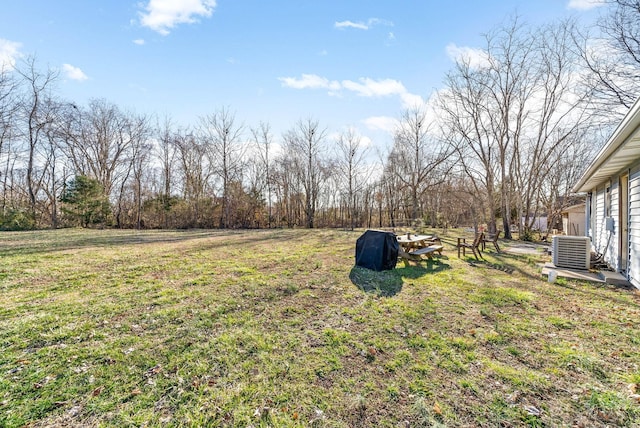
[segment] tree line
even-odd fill
[[[535,228],[535,218],[546,214],[551,226],[560,220],[560,211],[573,201],[569,192],[611,128],[638,95],[638,1],[617,0],[599,22],[598,40],[569,20],[536,27],[523,24],[517,16],[486,34],[484,46],[474,55],[461,55],[446,75],[443,88],[433,94],[428,104],[408,108],[398,119],[390,149],[376,151],[354,127],[333,135],[314,117],[299,119],[281,135],[274,135],[269,123],[243,125],[229,107],[219,108],[188,127],[175,126],[170,117],[159,118],[128,111],[104,99],[93,99],[84,106],[56,95],[57,72],[39,69],[34,56],[0,70],[0,228],[8,230],[77,226],[135,228],[394,227],[417,223],[441,227],[486,224],[490,230],[502,229],[508,238],[516,226],[524,237]]]

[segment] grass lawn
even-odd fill
[[[444,234],[445,250],[441,259],[379,273],[353,267],[355,242],[361,232],[318,230],[230,231],[106,231],[62,230],[0,234],[0,427],[83,426],[265,426],[287,427],[528,426],[640,426],[640,296],[637,292],[563,280],[551,285],[542,279],[536,264],[542,258],[485,252],[485,263],[459,259],[452,245],[458,232]]]

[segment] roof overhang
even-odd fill
[[[567,207],[561,211],[561,213],[580,212],[584,212],[585,210],[585,203],[582,203]]]
[[[616,175],[622,171],[630,167],[640,159],[640,97],[634,104],[615,130],[612,135],[582,176],[578,182],[572,189],[573,192],[589,192]]]

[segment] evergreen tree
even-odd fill
[[[78,175],[68,183],[59,200],[64,204],[62,208],[63,213],[75,223],[79,223],[81,227],[87,228],[91,225],[105,222],[110,210],[109,200],[104,195],[104,190],[98,180],[82,175]]]

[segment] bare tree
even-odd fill
[[[43,138],[45,127],[51,124],[53,120],[51,105],[53,107],[52,96],[52,88],[58,76],[57,72],[49,70],[43,73],[37,70],[35,57],[27,57],[16,69],[17,74],[22,78],[22,82],[26,89],[23,95],[21,110],[21,116],[24,124],[23,133],[26,144],[27,159],[26,172],[26,182],[29,204],[29,211],[34,220],[36,216],[36,205],[40,179],[36,175],[36,151]]]
[[[182,189],[182,196],[186,203],[190,213],[189,217],[183,224],[184,227],[202,227],[207,223],[203,221],[203,205],[205,197],[209,190],[209,183],[213,173],[212,169],[207,157],[208,147],[200,142],[193,134],[187,131],[183,131],[176,134],[174,139],[177,151],[178,168]]]
[[[285,149],[288,155],[292,157],[295,163],[296,170],[299,174],[303,192],[304,202],[305,223],[307,228],[313,228],[316,212],[318,200],[324,172],[322,155],[324,149],[323,145],[326,134],[325,130],[320,128],[318,121],[308,118],[297,123],[296,127],[286,133],[284,137]]]
[[[404,112],[395,133],[393,149],[387,162],[396,162],[397,166],[394,170],[397,178],[408,192],[408,206],[410,219],[415,220],[421,218],[423,214],[422,205],[422,199],[426,192],[446,181],[449,168],[446,164],[452,151],[450,146],[441,146],[430,132],[431,125],[427,119],[427,111],[423,108],[414,108]]]
[[[300,213],[302,212],[302,180],[300,170],[299,160],[296,156],[291,156],[287,154],[283,154],[274,160],[272,175],[276,204],[276,216],[278,226],[283,222],[289,227],[292,227],[303,224]],[[286,137],[285,139],[285,150],[287,150]]]
[[[367,171],[365,161],[370,148],[365,145],[363,139],[353,128],[350,128],[340,134],[337,140],[336,150],[337,154],[336,162],[337,172],[340,181],[346,188],[346,198],[349,215],[350,225],[350,230],[354,229],[357,216],[357,197],[364,189],[369,171]]]
[[[59,220],[58,215],[59,208],[58,201],[71,171],[62,150],[66,144],[69,133],[69,127],[72,121],[72,116],[74,113],[75,106],[67,102],[57,102],[49,106],[52,113],[53,121],[45,127],[44,132],[46,144],[42,144],[38,149],[38,156],[41,164],[43,184],[41,188],[46,196],[44,211],[48,211],[50,221],[50,227],[54,229],[58,227]]]
[[[176,152],[175,137],[170,118],[166,116],[163,124],[158,127],[158,143],[156,146],[156,157],[160,163],[162,187],[162,192],[161,199],[162,203],[163,227],[168,228],[168,214],[171,207],[170,203],[173,189],[174,163],[176,156]]]
[[[243,126],[235,124],[235,115],[225,108],[207,116],[200,118],[198,132],[201,139],[209,148],[208,153],[215,172],[216,177],[220,180],[221,188],[221,211],[219,221],[219,228],[229,227],[230,211],[230,187],[232,182],[238,180],[241,174],[244,160],[244,155],[246,148],[241,141]]]
[[[595,37],[587,33],[575,38],[576,43],[586,66],[590,73],[585,75],[585,87],[590,93],[594,107],[606,121],[617,123],[640,95],[640,0],[606,0],[609,6],[607,13],[602,16],[598,22],[599,33]]]
[[[77,174],[97,179],[104,190],[106,196],[110,196],[119,172],[118,168],[127,163],[126,152],[130,148],[131,141],[127,134],[127,128],[126,117],[116,105],[110,103],[103,99],[94,99],[89,102],[88,108],[75,107],[76,113],[73,119],[73,125],[69,130],[70,132],[65,150]]]
[[[143,179],[148,172],[152,149],[152,145],[142,136],[144,138],[137,138],[132,146],[131,161],[135,207],[135,225],[136,229],[140,229],[144,226],[142,218],[142,209],[144,194]]]
[[[4,64],[0,64],[0,160],[3,160],[4,167],[0,171],[0,176],[2,179],[2,196],[0,213],[3,217],[6,213],[7,201],[8,196],[7,191],[9,183],[9,165],[16,160],[12,156],[12,152],[8,146],[14,137],[17,131],[16,126],[16,118],[19,106],[18,99],[18,84],[8,68]]]
[[[585,145],[585,124],[589,123],[585,108],[584,97],[577,84],[577,80],[579,59],[572,48],[576,30],[572,22],[561,22],[538,29],[536,40],[536,65],[531,99],[528,103],[526,119],[523,123],[524,131],[518,139],[514,141],[514,161],[509,179],[513,182],[518,207],[519,219],[525,218],[522,226],[526,232],[531,229],[542,200],[559,190],[546,187],[550,179],[558,175],[554,171],[563,166],[565,153],[577,152],[576,146]],[[581,170],[587,163],[578,163]],[[541,189],[547,189],[547,193],[541,193]]]
[[[505,237],[510,238],[511,210],[516,205],[525,216],[536,209],[536,194],[543,184],[548,168],[553,167],[566,145],[576,141],[571,138],[583,122],[582,98],[575,84],[576,59],[569,47],[574,34],[574,25],[569,22],[533,29],[520,25],[516,17],[510,25],[500,28],[487,38],[485,50],[486,60],[481,64],[473,64],[467,59],[458,60],[455,71],[447,75],[448,89],[442,93],[440,106],[444,114],[444,127],[457,151],[466,176],[477,192],[486,191],[486,212],[490,231],[494,231],[498,207],[502,218]]]
[[[443,114],[442,126],[446,129],[446,135],[457,155],[458,164],[465,179],[471,184],[474,193],[486,192],[486,205],[484,210],[488,217],[489,227],[495,230],[497,205],[496,190],[498,173],[496,169],[498,153],[497,143],[490,131],[491,108],[485,104],[490,96],[489,84],[490,80],[485,71],[475,69],[469,60],[464,58],[456,63],[456,69],[447,75],[447,90],[440,94],[439,105]]]
[[[18,89],[18,84],[3,62],[0,66],[0,157],[3,153],[4,143],[12,138],[15,128],[15,120],[19,105],[17,101]]]
[[[273,138],[269,124],[264,122],[260,122],[259,127],[250,129],[254,143],[258,149],[259,163],[259,167],[263,174],[261,190],[266,191],[267,211],[267,223],[269,228],[271,228],[272,218],[272,200],[273,180],[272,176]]]

